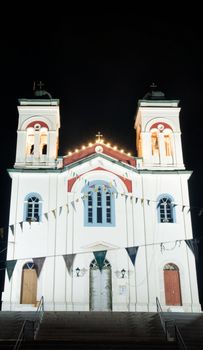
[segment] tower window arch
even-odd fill
[[[38,157],[42,155],[46,155],[47,154],[48,136],[48,127],[45,125],[43,126],[39,123],[32,124],[34,125],[27,127],[27,132],[26,151],[26,156],[35,155],[35,157]]]
[[[93,181],[85,186],[82,191],[84,195],[83,194],[84,208],[84,222],[85,226],[115,226],[115,195],[116,191],[114,187],[110,186],[106,181]]]
[[[173,203],[173,198],[170,196],[166,194],[164,194],[160,196],[159,195],[157,208],[158,212],[158,221],[161,223],[174,223],[175,221],[175,207]]]
[[[41,221],[42,209],[42,202],[41,197],[39,194],[35,193],[30,193],[25,197],[24,204],[24,221],[33,222],[37,222]]]

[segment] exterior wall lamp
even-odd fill
[[[121,278],[124,278],[125,276],[126,270],[123,268],[121,271]]]
[[[81,271],[79,267],[77,267],[76,270],[76,276],[79,277],[80,277],[80,271]]]

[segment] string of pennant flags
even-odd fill
[[[135,200],[135,204],[139,203],[139,201],[142,205],[146,202],[148,206],[151,203],[157,203],[158,205],[158,200],[148,199],[150,198],[138,197],[137,195],[130,193],[118,192],[117,190],[115,191],[110,191],[111,195],[116,196],[117,199],[119,195],[127,200],[129,197],[131,201]],[[56,219],[57,215],[58,209],[59,211],[59,216],[60,216],[64,207],[68,208],[67,209],[67,214],[69,213],[69,209],[70,207],[68,203],[65,204],[44,213],[43,214],[44,218],[49,221],[49,216],[51,212]],[[184,204],[180,204],[175,202],[170,203],[175,207],[177,206],[181,206],[182,208],[182,212],[184,212],[186,208],[188,214],[192,209],[197,209],[199,217],[203,214],[203,208],[198,207],[196,206],[192,206]],[[113,186],[117,187],[116,181],[115,180],[111,181],[106,185],[107,184],[101,186],[95,185],[94,184],[90,186],[95,192],[101,191],[101,190],[105,192],[110,188],[114,187]],[[82,193],[74,199],[70,200],[70,204],[75,211],[76,211],[76,203],[78,203],[80,199],[85,200],[88,196],[88,192],[84,192],[86,193]],[[14,233],[14,229],[16,225],[20,225],[22,232],[23,230],[23,225],[26,221],[27,222],[31,225],[33,221],[37,221],[39,220],[35,220],[31,219],[32,220],[24,220],[17,222],[14,224],[10,224],[9,227],[13,235]],[[2,238],[6,229],[7,228],[0,227],[0,238]],[[84,179],[85,184],[89,185],[90,183],[86,180],[88,179]],[[72,176],[78,176],[75,172],[71,172]],[[73,196],[78,193],[76,193],[72,192]],[[126,172],[126,178],[128,174]]]
[[[196,260],[198,257],[198,248],[197,243],[198,243],[196,239],[187,239],[189,240],[180,240],[163,242],[144,245],[134,246],[122,248],[111,248],[107,250],[98,251],[78,252],[80,253],[62,254],[52,255],[40,257],[33,257],[9,260],[1,262],[5,263],[5,267],[0,269],[1,271],[6,269],[8,276],[9,280],[11,279],[14,269],[16,265],[17,261],[23,260],[25,261],[32,260],[34,265],[36,269],[37,276],[39,277],[44,263],[46,258],[57,257],[63,256],[69,275],[72,271],[73,262],[77,254],[88,254],[93,253],[99,269],[101,272],[103,267],[107,251],[110,250],[118,250],[125,249],[134,267],[135,265],[136,259],[139,247],[143,247],[151,245],[160,245],[161,253],[162,253],[166,250],[174,250],[179,243],[179,248],[182,241],[185,241],[186,243],[193,253]],[[174,243],[174,246],[170,248],[166,248],[166,243]]]
[[[88,193],[82,193],[81,195],[74,199],[70,201],[70,204],[69,204],[67,203],[44,213],[43,214],[45,219],[49,221],[49,214],[50,216],[51,212],[56,219],[57,213],[57,211],[59,216],[60,216],[64,207],[65,208],[67,209],[67,214],[69,213],[70,209],[70,205],[71,205],[74,210],[76,211],[76,203],[78,203],[80,199],[84,200],[88,197]],[[112,195],[116,195],[116,199],[117,198],[119,194],[120,196],[126,198],[124,199],[130,198],[131,201],[135,200],[136,205],[139,201],[142,205],[146,202],[148,206],[151,203],[157,203],[158,205],[159,200],[148,199],[140,197],[137,196],[131,193],[125,193],[111,192]],[[175,202],[170,203],[175,207],[177,206],[181,206],[182,207],[182,211],[183,213],[186,209],[188,214],[192,209],[197,209],[199,217],[203,214],[203,208],[188,205],[184,204],[180,204]],[[18,222],[14,224],[10,224],[9,227],[13,235],[14,233],[14,229],[15,225],[19,224],[21,228],[22,231],[23,229],[23,225],[26,221],[27,222],[31,225],[35,220],[31,219],[32,220],[23,220]],[[0,238],[3,234],[5,228],[0,228]]]

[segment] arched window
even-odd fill
[[[46,155],[47,153],[48,128],[43,126],[43,127],[38,123],[37,123],[31,127],[28,127],[27,130],[26,152],[27,156],[34,155],[36,156],[34,157],[38,157],[41,155]]]
[[[161,223],[174,223],[175,221],[175,211],[173,203],[172,204],[173,198],[168,195],[163,195],[159,197],[158,202],[157,208],[158,210],[158,221]]]
[[[38,194],[34,193],[32,194],[28,194],[25,199],[24,204],[24,220],[30,222],[37,222],[41,221],[41,217],[42,203],[41,198]]]
[[[93,181],[86,186],[82,191],[84,195],[83,197],[84,205],[84,222],[86,226],[115,226],[115,196],[116,192],[115,188],[106,182],[102,181]]]

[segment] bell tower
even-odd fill
[[[152,92],[146,94],[143,99],[138,101],[138,107],[135,119],[136,139],[136,145],[138,157],[143,157],[143,168],[161,168],[184,169],[182,150],[180,125],[179,120],[180,109],[178,100],[168,100],[162,92],[152,90]]]
[[[40,168],[56,168],[58,152],[58,145],[60,122],[59,103],[59,99],[52,99],[51,95],[46,91],[41,89],[41,82],[40,85],[40,89],[35,91],[34,92],[34,97],[30,99],[19,99],[19,104],[18,109],[19,117],[17,135],[16,158],[14,168],[29,168],[33,169]]]

